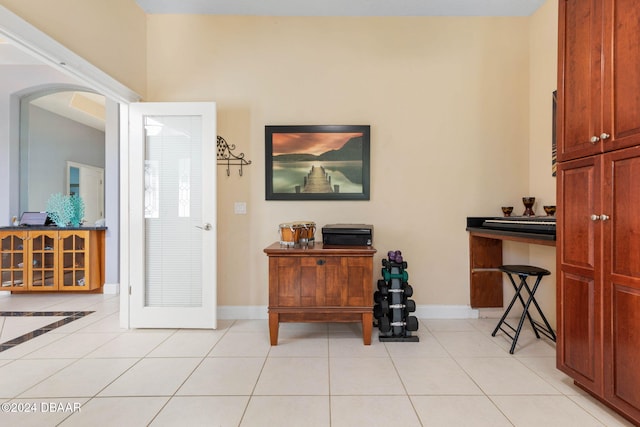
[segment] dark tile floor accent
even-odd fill
[[[23,312],[19,311],[0,311],[0,316],[7,317],[59,317],[64,316],[64,318],[47,325],[43,327],[27,333],[6,342],[0,344],[0,352],[2,352],[59,327],[79,319],[89,314],[93,313],[93,311],[49,311],[41,312],[27,311]]]

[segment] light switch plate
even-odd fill
[[[234,213],[237,214],[246,214],[247,212],[247,207],[246,202],[235,202],[234,205]]]

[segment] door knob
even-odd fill
[[[606,221],[610,219],[609,215],[603,214],[599,216],[602,221]]]
[[[212,225],[210,223],[206,223],[203,227],[199,226],[196,226],[196,228],[202,229],[206,231],[210,231],[212,229]]]
[[[603,132],[600,136],[601,141],[602,140],[605,140],[609,138],[611,136],[608,134]]]
[[[599,137],[594,135],[590,138],[590,142],[593,144],[596,144],[600,139]]]
[[[590,217],[590,218],[592,221],[596,221],[601,219],[599,215],[593,214]]]

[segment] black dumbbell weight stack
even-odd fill
[[[382,261],[383,267],[381,273],[383,278],[377,281],[378,290],[374,294],[374,323],[380,330],[379,337],[380,341],[407,341],[418,342],[420,338],[411,334],[418,329],[418,319],[410,314],[416,310],[415,301],[409,299],[413,293],[413,288],[408,284],[407,262],[403,259],[401,251],[388,251],[388,258]]]

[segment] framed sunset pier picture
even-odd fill
[[[370,125],[303,125],[301,126],[265,126],[266,170],[266,200],[369,200],[370,158]]]

